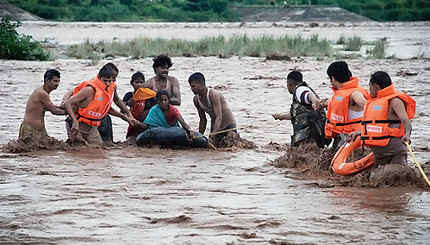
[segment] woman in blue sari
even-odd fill
[[[139,145],[143,145],[153,143],[164,145],[172,145],[189,146],[204,148],[208,147],[213,148],[211,144],[208,143],[207,138],[203,137],[200,133],[194,132],[182,117],[178,109],[170,104],[168,91],[164,90],[159,90],[156,95],[156,99],[158,104],[151,108],[144,122],[139,123],[141,127],[147,129],[137,137],[136,143]]]

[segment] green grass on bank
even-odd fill
[[[81,44],[70,46],[67,51],[67,55],[73,57],[80,59],[89,59],[95,61],[111,56],[116,57],[129,57],[135,59],[149,57],[153,57],[162,53],[177,57],[180,56],[190,57],[201,56],[213,56],[224,58],[235,56],[241,57],[245,56],[260,57],[267,57],[283,59],[288,59],[294,57],[314,57],[318,58],[329,57],[337,57],[342,58],[342,51],[355,51],[354,57],[361,57],[359,52],[363,42],[361,38],[357,36],[346,39],[344,38],[343,48],[339,50],[333,48],[334,43],[329,42],[325,39],[319,39],[317,35],[306,38],[299,36],[286,36],[282,37],[264,36],[253,38],[246,35],[237,35],[229,38],[223,36],[211,37],[206,37],[196,41],[190,41],[179,39],[165,39],[159,38],[155,39],[145,38],[140,38],[122,42],[116,41],[109,42],[101,41],[94,44],[88,40]],[[385,58],[385,53],[386,41],[379,40],[374,43],[373,48],[367,50],[366,58]],[[341,38],[335,43],[339,44]],[[350,55],[344,57],[347,59]]]
[[[313,56],[317,57],[326,56],[331,56],[333,53],[330,43],[325,39],[319,40],[317,35],[306,39],[299,36],[292,37],[288,36],[280,37],[264,36],[257,38],[252,38],[246,35],[242,35],[229,38],[223,36],[203,38],[197,41],[189,41],[178,39],[158,39],[141,38],[123,42],[114,41],[110,42],[101,41],[97,43],[92,43],[87,41],[82,44],[69,47],[67,55],[78,58],[85,59],[93,59],[96,54],[100,57],[112,55],[113,56],[121,56],[137,58],[151,57],[165,52],[171,56],[184,56],[188,57],[197,56],[215,56],[220,57],[243,56],[264,57],[270,54],[277,53],[291,57],[306,56]]]

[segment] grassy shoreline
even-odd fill
[[[95,43],[88,40],[81,44],[77,45],[73,45],[68,48],[66,53],[68,56],[80,59],[90,59],[96,62],[100,59],[108,57],[128,57],[135,59],[155,56],[159,54],[168,54],[169,56],[178,57],[213,56],[223,58],[235,56],[241,57],[245,56],[258,57],[270,57],[273,59],[289,59],[292,57],[313,57],[320,58],[329,57],[344,58],[353,57],[376,58],[385,58],[385,51],[386,41],[382,40],[378,40],[373,43],[364,43],[360,37],[355,37],[346,39],[341,37],[336,44],[325,39],[320,39],[317,34],[307,38],[299,36],[289,36],[277,37],[265,35],[253,38],[246,35],[236,35],[229,38],[223,36],[211,37],[205,37],[195,41],[190,41],[179,39],[166,39],[158,38],[154,39],[146,38],[138,38],[122,42],[116,41],[109,42],[101,41]],[[364,46],[368,47],[364,56],[360,50]]]

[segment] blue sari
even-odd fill
[[[150,110],[145,120],[143,121],[148,125],[148,129],[150,129],[158,127],[167,127],[165,128],[172,127],[179,127],[179,124],[177,120],[176,122],[173,126],[169,124],[165,117],[163,112],[159,106],[158,104],[153,107]]]

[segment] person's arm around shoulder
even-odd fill
[[[412,131],[412,126],[406,111],[405,105],[404,101],[399,98],[395,97],[397,98],[393,98],[390,102],[390,105],[392,109],[397,116],[400,120],[404,127],[405,134],[401,139],[403,143],[407,143],[406,142],[410,144],[411,142],[410,136]]]
[[[193,101],[196,108],[197,109],[200,120],[199,123],[199,132],[202,134],[204,134],[207,124],[207,119],[204,111],[200,106],[198,102],[197,96],[194,96]]]
[[[168,79],[170,80],[171,84],[171,90],[172,94],[170,100],[170,104],[175,105],[181,106],[181,98],[180,87],[178,79],[175,77],[169,77]]]
[[[49,111],[54,115],[65,115],[66,113],[66,111],[58,106],[54,105],[51,100],[48,93],[44,92],[41,93],[39,98],[41,103],[44,105],[45,109],[45,110]]]

